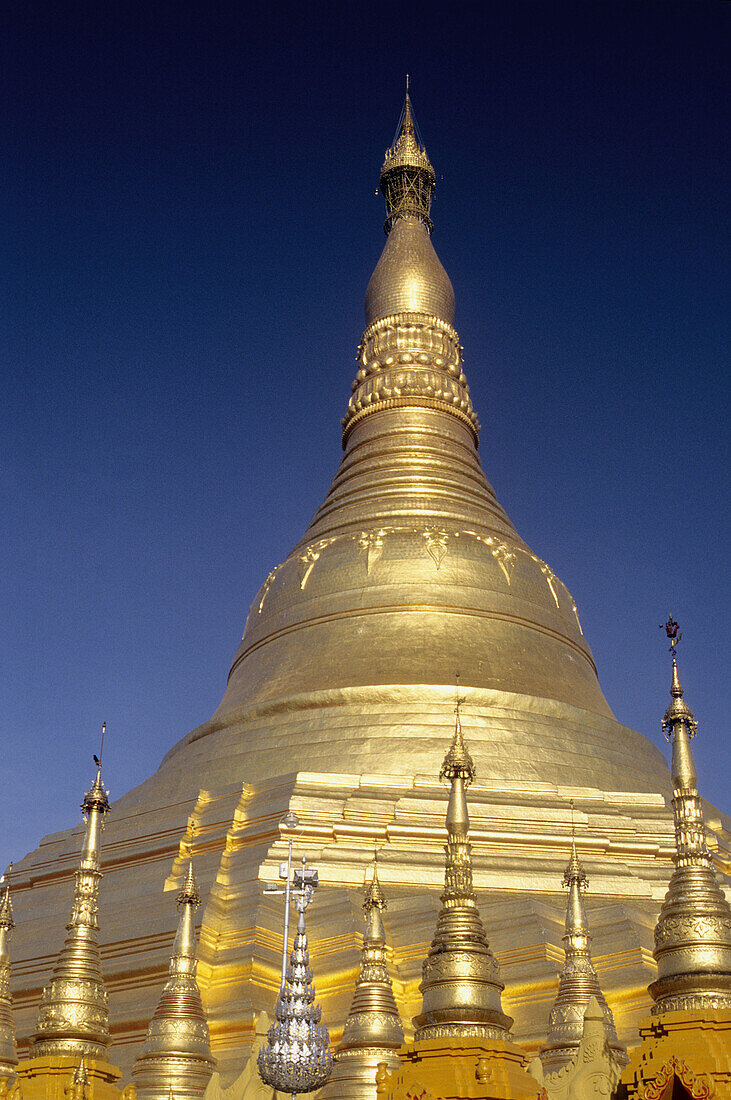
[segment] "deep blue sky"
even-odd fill
[[[2,33],[2,317],[0,600],[3,611],[0,701],[3,777],[0,863],[20,856],[46,833],[76,822],[103,718],[109,725],[105,772],[113,798],[150,774],[171,744],[208,717],[219,701],[250,602],[269,569],[284,558],[323,497],[340,458],[340,430],[362,326],[364,288],[384,242],[377,173],[401,109],[404,73],[410,71],[417,118],[438,176],[434,244],[454,283],[468,378],[483,427],[481,453],[487,472],[520,532],[572,591],[616,716],[662,743],[658,727],[668,699],[668,656],[659,625],[672,610],[683,627],[681,679],[701,725],[696,750],[703,791],[729,811],[728,570],[728,66],[731,5],[714,1],[483,2],[479,4],[222,4],[14,5]]]

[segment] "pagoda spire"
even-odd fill
[[[418,218],[430,233],[433,227],[430,216],[431,202],[436,182],[435,174],[425,148],[418,139],[409,88],[409,78],[407,74],[407,85],[398,135],[392,146],[386,151],[380,178],[380,188],[386,203],[387,216],[384,229],[389,234],[397,219],[410,216]]]
[[[384,157],[380,176],[380,190],[386,202],[386,244],[369,282],[365,302],[366,327],[357,354],[359,366],[342,426],[344,449],[354,429],[377,412],[389,412],[388,420],[399,423],[404,414],[394,410],[431,410],[456,418],[469,434],[467,444],[473,450],[477,444],[479,425],[462,367],[462,347],[454,327],[455,301],[453,287],[431,243],[431,203],[436,181],[434,170],[418,135],[408,84],[396,138]]]
[[[98,760],[95,782],[85,796],[81,806],[86,826],[80,861],[75,876],[74,900],[66,938],[55,964],[50,981],[43,991],[35,1032],[30,1039],[31,1057],[60,1056],[83,1056],[104,1060],[110,1043],[107,995],[102,974],[98,930],[98,892],[102,875],[100,867],[101,835],[109,808],[108,794],[102,783],[101,764]]]
[[[572,832],[571,855],[561,883],[568,889],[564,937],[565,961],[560,974],[558,993],[550,1014],[548,1037],[540,1052],[541,1061],[546,1072],[552,1072],[571,1062],[578,1050],[584,1033],[584,1016],[590,1000],[594,997],[603,1015],[604,1027],[608,1044],[617,1061],[626,1063],[626,1052],[617,1037],[613,1016],[603,994],[592,962],[590,948],[591,937],[582,893],[588,888],[588,879],[577,855],[572,804]]]
[[[386,900],[378,879],[377,865],[374,861],[372,879],[366,886],[363,905],[366,921],[361,957],[361,964],[354,995],[340,1045],[334,1057],[333,1070],[328,1084],[319,1095],[320,1100],[376,1100],[375,1080],[379,1064],[384,1063],[391,1072],[401,1065],[397,1052],[404,1040],[402,1023],[397,1009],[387,968],[385,932],[381,913],[386,909]]]
[[[196,976],[197,964],[195,914],[201,901],[191,861],[182,887],[176,899],[180,915],[169,968],[169,974],[150,1024],[142,1051],[136,1061],[133,1073],[138,1096],[142,1100],[166,1100],[171,1089],[177,1100],[200,1100],[215,1068],[210,1048],[210,1037]]]
[[[9,951],[9,942],[14,926],[13,913],[10,895],[10,885],[7,881],[0,905],[0,1080],[14,1077],[18,1061],[15,1032],[12,1015],[12,1000],[10,992],[10,977],[11,971]]]
[[[504,985],[500,979],[498,963],[490,949],[478,909],[474,892],[466,789],[475,777],[474,763],[465,745],[460,718],[460,705],[464,700],[458,697],[455,709],[455,729],[451,746],[445,757],[439,777],[450,781],[450,792],[446,818],[448,837],[446,848],[445,887],[441,896],[442,906],[432,943],[423,965],[423,977],[420,987],[423,997],[421,1014],[414,1019],[416,1040],[463,1037],[509,1040],[512,1021],[502,1010],[501,995]]]
[[[655,1003],[652,1009],[654,1015],[685,1008],[731,1008],[731,909],[719,885],[706,841],[702,804],[697,788],[697,775],[691,745],[698,728],[694,715],[684,700],[678,674],[676,649],[679,639],[677,625],[671,617],[665,627],[671,642],[672,663],[671,702],[664,716],[662,729],[672,746],[671,772],[673,791],[672,802],[675,826],[675,867],[655,930],[655,957],[658,967],[658,979],[648,987]]]

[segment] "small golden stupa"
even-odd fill
[[[215,1068],[211,1054],[209,1031],[196,978],[197,967],[195,917],[200,900],[191,861],[188,866],[187,875],[176,900],[180,915],[169,968],[169,976],[149,1026],[143,1048],[135,1064],[133,1075],[139,1100],[167,1100],[171,1088],[177,1100],[200,1100]]]
[[[354,995],[328,1083],[318,1094],[318,1100],[374,1100],[376,1074],[379,1064],[393,1070],[399,1066],[398,1051],[404,1040],[403,1026],[397,1009],[387,968],[386,941],[382,913],[386,908],[386,900],[377,875],[377,867],[374,862],[372,879],[365,889],[363,908],[366,918],[360,966]]]
[[[478,909],[474,892],[466,789],[475,777],[474,761],[465,747],[459,712],[460,702],[458,698],[453,742],[445,757],[439,776],[451,784],[446,818],[447,832],[445,879],[442,905],[432,943],[423,965],[421,1013],[415,1019],[415,1040],[467,1037],[485,1039],[508,1039],[513,1020],[502,1011],[501,996],[504,986],[500,978],[498,963],[490,949]]]
[[[110,1037],[108,1018],[108,995],[102,973],[98,913],[99,888],[102,877],[101,867],[102,829],[110,806],[107,792],[102,781],[101,763],[97,762],[96,777],[81,805],[85,826],[81,855],[75,874],[73,905],[64,943],[55,962],[50,980],[43,990],[35,1030],[31,1036],[29,1057],[19,1062],[17,1072],[23,1100],[61,1100],[70,1077],[77,1096],[84,1094],[87,1084],[94,1100],[118,1100],[120,1093],[116,1084],[122,1072],[107,1060]]]
[[[584,1032],[585,1013],[590,1000],[594,998],[603,1015],[604,1029],[609,1047],[619,1064],[626,1062],[626,1052],[617,1037],[613,1016],[602,992],[597,974],[592,962],[590,946],[591,936],[582,893],[588,887],[588,879],[577,855],[575,836],[572,836],[571,856],[564,875],[563,884],[568,890],[564,941],[565,957],[559,980],[559,988],[549,1019],[548,1036],[540,1052],[543,1069],[550,1073],[562,1068],[573,1060],[581,1044]]]
[[[81,806],[86,825],[81,857],[75,877],[74,903],[64,944],[54,967],[50,981],[43,991],[36,1027],[30,1045],[32,1058],[70,1055],[104,1059],[110,1043],[108,1016],[108,997],[102,973],[99,942],[98,903],[99,885],[102,877],[100,860],[103,820],[109,809],[108,795],[103,785],[100,764],[96,777]]]
[[[10,937],[15,926],[10,895],[10,884],[6,883],[0,904],[0,1079],[13,1080],[18,1060],[15,1031],[12,1013],[12,999],[10,989],[11,968],[9,950]]]
[[[697,776],[690,742],[697,732],[697,723],[685,701],[678,676],[676,651],[673,647],[671,701],[661,726],[672,746],[673,807],[676,844],[675,870],[655,929],[655,957],[658,967],[658,978],[648,987],[654,1001],[653,1015],[684,1008],[731,1008],[731,909],[719,884],[706,840],[702,803],[697,788]]]
[[[704,818],[691,743],[697,732],[697,720],[684,700],[678,674],[676,646],[681,637],[671,615],[665,627],[671,640],[672,664],[671,702],[661,725],[672,746],[673,809],[676,844],[675,867],[655,929],[655,954],[659,976],[648,988],[654,1002],[650,1018],[640,1022],[640,1045],[630,1051],[630,1061],[622,1076],[626,1100],[711,1100],[731,1100],[731,908],[720,887],[706,840]]]
[[[499,967],[489,947],[474,895],[466,786],[475,779],[474,764],[464,742],[457,699],[455,733],[439,774],[450,781],[450,794],[446,818],[447,834],[444,892],[435,934],[423,966],[422,1011],[414,1020],[416,1030],[413,1044],[407,1044],[401,1051],[399,1068],[390,1073],[385,1062],[378,1065],[376,1096],[382,1100],[413,1100],[420,1097],[444,1100],[466,1100],[479,1097],[485,1100],[535,1100],[539,1091],[535,1080],[524,1070],[527,1059],[521,1048],[511,1041],[510,1028],[512,1020],[502,1011]]]

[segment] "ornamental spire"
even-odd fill
[[[180,1100],[198,1100],[202,1097],[215,1066],[211,1053],[209,1031],[202,1005],[200,991],[196,978],[197,963],[196,948],[195,913],[201,901],[190,860],[185,880],[176,900],[180,915],[169,968],[169,974],[148,1029],[143,1049],[135,1064],[133,1073],[139,1100],[166,1100],[170,1091]]]
[[[401,1065],[397,1052],[405,1039],[387,968],[385,935],[381,913],[386,909],[386,901],[377,876],[377,867],[374,861],[372,879],[366,886],[363,905],[366,921],[361,957],[361,965],[349,1014],[345,1024],[342,1040],[334,1058],[333,1071],[327,1086],[319,1095],[320,1100],[376,1100],[375,1080],[379,1064],[384,1063],[391,1072]]]
[[[498,964],[491,951],[477,907],[473,884],[466,787],[475,779],[474,763],[464,743],[460,717],[460,707],[464,700],[458,696],[455,709],[455,729],[451,745],[439,774],[451,783],[446,819],[448,838],[446,847],[445,888],[441,896],[442,906],[432,943],[423,965],[423,978],[420,987],[423,997],[421,1014],[414,1019],[416,1040],[461,1037],[499,1039],[509,1038],[512,1019],[502,1012],[501,995],[504,985],[500,979]]]
[[[719,885],[706,843],[702,804],[697,788],[697,775],[690,742],[696,735],[698,726],[692,712],[685,702],[678,674],[676,649],[681,636],[671,614],[665,629],[671,644],[672,664],[671,701],[661,727],[672,747],[673,808],[676,846],[675,867],[655,930],[655,956],[658,966],[658,979],[648,987],[655,1003],[652,1010],[655,1015],[683,1008],[731,1008],[731,909]]]
[[[479,423],[470,398],[458,334],[453,327],[455,311],[454,289],[431,243],[431,201],[436,177],[423,145],[419,142],[408,87],[396,140],[387,153],[381,170],[380,187],[386,201],[387,217],[385,227],[388,238],[366,289],[365,314],[366,326],[357,355],[359,365],[343,424],[343,445],[346,449],[353,430],[365,420],[382,411],[392,414],[381,424],[386,428],[401,421],[396,409],[429,410],[456,418],[469,433],[468,446],[477,445]],[[425,418],[436,426],[442,419],[427,412]]]
[[[418,138],[409,91],[409,76],[396,141],[386,152],[380,179],[380,187],[386,203],[387,217],[384,228],[388,235],[398,218],[410,216],[418,218],[431,233],[432,227],[430,216],[431,201],[436,181],[434,170],[423,145]]]
[[[625,1063],[627,1059],[625,1050],[618,1040],[612,1013],[605,1000],[591,959],[590,946],[591,937],[582,893],[588,888],[588,879],[577,855],[572,801],[571,805],[572,821],[571,855],[561,883],[568,889],[564,937],[565,960],[559,979],[558,993],[550,1014],[548,1037],[540,1052],[541,1061],[546,1072],[556,1071],[573,1060],[578,1050],[584,1033],[584,1016],[590,1001],[594,996],[603,1014],[604,1029],[609,1047],[618,1062]]]
[[[82,1055],[79,1065],[75,1070],[72,1079],[71,1086],[65,1091],[70,1100],[87,1100],[89,1080],[84,1058]]]
[[[260,1076],[263,1081],[278,1091],[293,1094],[316,1091],[325,1085],[330,1075],[333,1062],[327,1027],[321,1022],[321,1007],[317,1004],[312,971],[309,965],[309,953],[304,913],[312,898],[317,879],[306,867],[306,858],[302,857],[302,873],[295,873],[295,888],[300,892],[293,902],[299,914],[297,929],[284,983],[276,1002],[276,1022],[270,1026],[265,1043],[260,1050],[257,1061]]]
[[[31,1038],[31,1057],[58,1056],[84,1056],[104,1060],[110,1042],[107,995],[102,974],[98,932],[98,893],[102,874],[100,869],[101,835],[109,808],[108,793],[102,784],[101,763],[98,759],[96,777],[81,806],[86,826],[79,865],[75,875],[74,901],[66,938],[53,970],[50,982],[43,991],[35,1033]]]
[[[11,971],[9,951],[9,942],[14,926],[13,913],[10,895],[10,883],[6,882],[0,905],[0,1080],[14,1077],[18,1061],[15,1032],[12,1015],[12,1000],[10,992],[10,977]],[[12,863],[5,875],[8,879]]]

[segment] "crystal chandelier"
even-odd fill
[[[271,1025],[257,1059],[259,1074],[263,1082],[280,1092],[292,1094],[314,1092],[326,1083],[331,1073],[332,1061],[328,1029],[321,1021],[321,1007],[317,1004],[312,971],[309,965],[309,954],[304,915],[317,885],[317,872],[307,868],[304,856],[301,870],[294,873],[294,888],[297,894],[294,904],[299,914],[294,944],[275,1008],[276,1021]],[[286,888],[289,894],[289,875]]]

